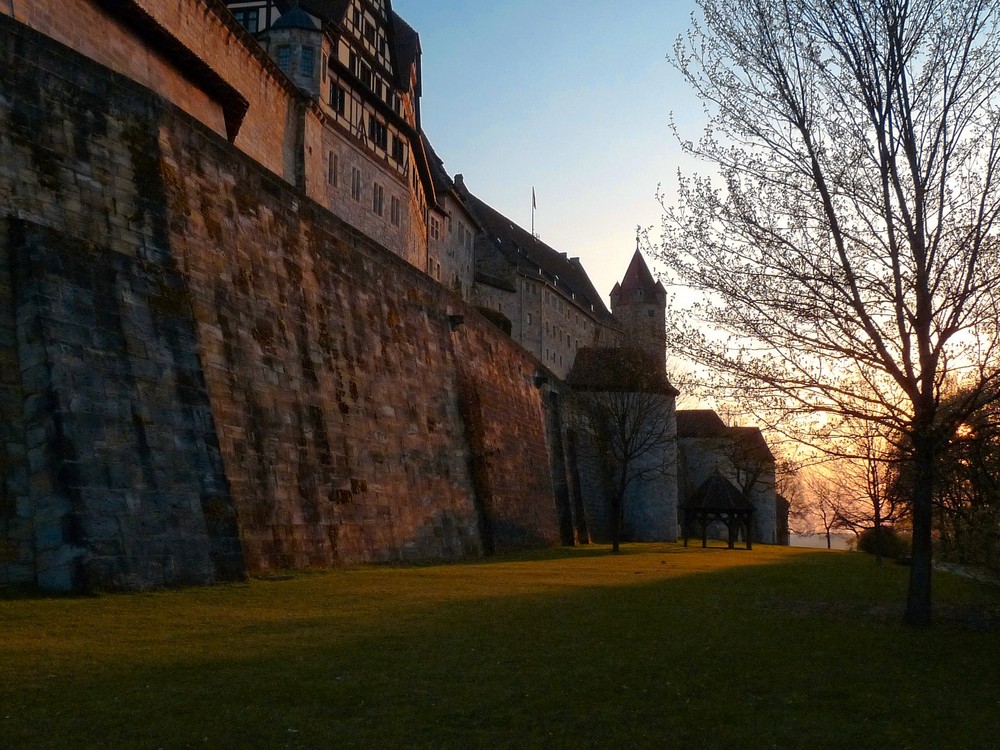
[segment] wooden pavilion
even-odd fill
[[[690,499],[682,507],[682,526],[684,546],[688,545],[689,532],[692,524],[699,524],[703,547],[707,547],[709,523],[718,520],[725,524],[728,530],[728,548],[733,549],[741,529],[743,531],[747,550],[752,549],[751,532],[751,525],[754,508],[752,504],[742,492],[716,469],[702,484]]]

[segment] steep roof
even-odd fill
[[[730,510],[753,511],[753,505],[739,489],[716,469],[699,487],[683,505],[684,509],[700,509],[710,511],[723,511]]]
[[[628,293],[639,290],[644,293],[643,298],[651,301],[665,296],[666,292],[661,282],[655,280],[646,263],[639,249],[637,248],[623,279],[620,283],[616,283],[611,293],[612,296],[625,293],[628,300]]]
[[[730,428],[738,450],[745,458],[757,461],[774,462],[775,458],[768,445],[760,429],[756,427],[744,427],[739,426]]]
[[[418,61],[421,51],[418,33],[403,19],[394,11],[390,11],[390,17],[392,38],[397,66],[397,73],[400,78],[400,84],[405,87],[407,82],[401,79],[412,65]],[[417,96],[421,93],[418,87]]]
[[[592,392],[657,393],[669,396],[676,396],[680,393],[669,383],[661,363],[644,350],[636,348],[602,347],[583,347],[577,350],[573,365],[567,377],[567,382],[574,390]]]
[[[729,433],[729,429],[717,413],[709,409],[698,409],[694,410],[677,410],[677,434],[679,438],[709,438],[726,437]]]
[[[425,134],[421,133],[424,149],[427,156],[428,164],[435,189],[439,193],[443,193],[455,190],[455,184],[446,170],[442,159],[441,159]]]
[[[482,226],[488,238],[502,254],[507,262],[525,276],[541,279],[554,287],[565,295],[579,307],[603,322],[609,322],[613,319],[578,258],[569,258],[566,253],[558,252],[472,194],[459,174],[455,179],[456,191],[470,212]]]

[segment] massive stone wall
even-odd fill
[[[53,588],[92,586],[124,588],[216,580],[256,570],[364,561],[449,557],[560,541],[546,445],[544,404],[533,378],[538,363],[429,278],[364,237],[199,123],[149,91],[7,18],[0,19],[0,115],[0,385],[3,491],[0,495],[0,583],[36,583]]]

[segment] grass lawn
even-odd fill
[[[342,569],[200,589],[76,598],[0,597],[0,748],[277,748],[508,747],[991,748],[1000,747],[1000,590],[942,574],[935,577],[936,625],[916,632],[900,625],[907,570],[891,563],[877,568],[868,556],[759,546],[751,551],[629,544],[619,557],[596,545],[467,564]]]

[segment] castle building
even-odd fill
[[[437,199],[444,216],[444,223],[437,236],[430,239],[429,254],[435,266],[428,272],[444,285],[461,295],[464,300],[472,299],[475,279],[476,256],[475,249],[476,237],[484,231],[461,197],[456,184],[448,174],[441,159],[424,135],[423,142],[427,153]]]
[[[302,162],[300,185],[312,197],[364,233],[437,280],[445,282],[447,213],[437,200],[420,123],[421,51],[418,34],[392,10],[390,0],[307,0],[300,2],[261,0],[254,2],[227,2],[228,7],[303,95],[312,115],[301,127],[307,131],[315,118],[314,132],[303,132],[304,143],[296,146]]]
[[[469,190],[462,175],[456,175],[454,182],[457,194],[481,228],[476,245],[476,280],[472,301],[479,306],[500,313],[510,321],[511,336],[541,361],[549,370],[562,380],[568,375],[578,350],[590,346],[613,345],[618,337],[616,324],[593,285],[579,259],[554,249],[487,204]]]
[[[601,459],[575,430],[569,401],[573,393],[651,393],[661,412],[673,415],[675,394],[663,370],[662,293],[638,254],[620,284],[610,313],[578,260],[556,251],[470,193],[460,175],[450,180],[420,129],[420,39],[385,0],[171,0],[34,0],[0,5],[0,165],[0,547],[0,585],[37,585],[47,589],[134,589],[235,579],[252,572],[381,561],[442,559],[573,542],[601,523],[587,523],[586,464]],[[628,524],[633,539],[672,539],[677,484],[671,469],[672,433],[646,456],[659,483],[636,484]],[[611,381],[604,364],[612,355],[624,366]],[[507,336],[473,307],[510,326]]]

